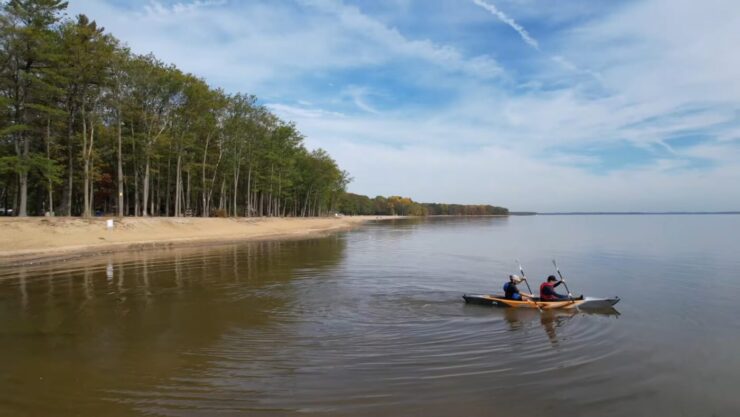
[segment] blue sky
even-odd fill
[[[295,121],[305,135],[307,146],[326,148],[354,178],[349,191],[371,195],[405,195],[420,201],[499,204],[515,210],[740,210],[740,55],[736,49],[740,33],[740,3],[734,0],[683,1],[679,0],[610,1],[604,0],[405,0],[159,1],[71,0],[69,14],[85,12],[138,53],[151,53],[230,92],[251,92],[284,119]]]

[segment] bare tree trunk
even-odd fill
[[[50,176],[48,179],[48,200],[49,204],[48,211],[51,216],[55,215],[54,214],[53,187],[52,180]],[[51,120],[49,116],[47,119],[46,140],[47,159],[51,160],[50,150],[51,144],[50,145],[51,139]]]
[[[239,215],[237,213],[238,189],[238,185],[240,170],[240,165],[241,164],[237,163],[234,169],[234,181],[233,204],[233,215],[235,216]]]
[[[139,182],[139,176],[138,167],[135,163],[134,172],[134,216],[136,217],[140,216],[140,205]]]
[[[170,200],[170,196],[171,162],[172,146],[171,142],[168,150],[167,171],[167,176],[165,194],[165,216],[167,217],[169,216]],[[174,217],[178,217],[177,211]],[[179,159],[179,152],[178,157]],[[174,204],[177,205],[177,203]]]
[[[213,187],[215,183],[218,172],[218,168],[223,155],[223,150],[222,147],[219,151],[219,156],[214,170],[209,189],[206,201],[206,205],[210,213],[210,209],[211,201],[213,194]]]
[[[138,160],[136,150],[136,144],[134,126],[133,120],[131,123],[132,150],[134,175],[134,216],[137,217],[140,215],[140,204],[139,183],[139,179]]]
[[[90,190],[90,212],[94,217],[95,213],[94,206],[95,206],[94,193],[95,179],[93,175],[94,171],[94,160],[92,159],[91,158],[89,171],[90,173],[90,182],[89,186]]]
[[[89,184],[89,160],[87,156],[88,151],[87,130],[86,112],[83,103],[82,112],[82,125],[83,147],[82,151],[83,157],[83,174],[84,178],[83,187],[83,217],[90,217],[90,207]]]
[[[117,171],[118,193],[117,201],[118,211],[118,217],[124,217],[124,181],[122,161],[122,124],[121,109],[119,104],[117,113],[118,117],[117,136],[118,145],[117,160]]]
[[[73,134],[74,112],[71,111],[67,119],[67,155],[68,159],[67,172],[68,176],[67,181],[63,194],[62,206],[60,208],[60,213],[67,216],[71,216],[72,210],[72,202],[74,170],[73,141]]]
[[[205,144],[202,162],[202,207],[203,211],[202,213],[202,217],[208,217],[208,213],[207,200],[208,193],[206,185],[206,169],[207,153],[210,140],[210,132],[207,136],[206,144]]]
[[[259,207],[260,216],[261,218],[264,214],[264,192],[260,191],[260,195],[259,200],[260,200]]]
[[[24,166],[18,171],[18,192],[20,195],[20,201],[17,212],[20,217],[27,217],[27,201],[28,169]],[[17,134],[15,141],[15,148],[18,161],[27,161],[29,154],[29,140],[25,132],[21,132]],[[21,120],[21,123],[25,123],[25,112],[19,112],[16,106],[16,114],[21,114],[16,120]]]
[[[202,217],[206,217],[210,216],[211,206],[211,200],[213,197],[213,187],[216,182],[216,177],[218,174],[218,167],[221,163],[221,159],[224,154],[223,148],[221,147],[218,152],[218,160],[216,160],[216,165],[213,169],[213,175],[211,178],[211,184],[208,188],[208,192],[204,204],[206,208]],[[203,173],[205,179],[205,169],[204,167]],[[203,182],[204,188],[205,190],[205,182]],[[203,159],[205,162],[205,154]]]
[[[20,200],[18,212],[18,216],[23,217],[27,217],[27,194],[28,176],[28,172],[24,167],[19,173],[19,186]],[[24,154],[26,157],[28,154],[28,140],[24,139],[23,148],[25,149]]]
[[[22,167],[18,173],[18,190],[20,201],[17,212],[20,217],[27,217],[27,200],[28,170],[26,167]],[[29,156],[29,140],[25,132],[21,132],[16,136],[15,143],[15,149],[19,161],[26,161]],[[19,118],[22,122],[25,121],[25,114]]]
[[[68,217],[72,215],[72,202],[74,171],[74,162],[73,153],[70,140],[68,151],[68,171],[67,186],[64,192],[63,203],[63,207],[62,212]]]
[[[306,217],[307,213],[309,200],[311,191],[311,187],[310,186],[305,197],[304,203],[301,215],[302,217]]]
[[[258,216],[258,198],[257,193],[256,191],[252,191],[251,199],[251,203],[252,211],[253,215]]]
[[[180,181],[180,196],[181,196],[180,200],[180,205],[181,215],[185,215],[183,211],[185,206],[185,195],[183,181]]]
[[[251,195],[251,181],[252,165],[250,161],[248,173],[247,188],[247,217],[251,217],[252,206],[251,201],[252,196]]]
[[[160,169],[157,173],[157,175],[153,177],[152,185],[153,195],[152,194],[153,208],[151,214],[153,216],[161,216],[162,212],[162,183],[161,166]],[[156,180],[156,185],[154,184]]]
[[[13,198],[13,205],[14,213],[17,212],[19,195],[19,187],[14,187]],[[18,179],[17,177],[16,180]]]
[[[268,202],[267,208],[268,216],[272,218],[272,205],[273,197],[272,193],[273,189],[273,174],[274,166],[275,165],[271,164],[270,177],[270,184]]]
[[[176,171],[176,185],[175,202],[175,206],[174,217],[181,217],[181,204],[180,204],[182,196],[181,192],[182,188],[181,179],[181,155],[179,151],[177,156]],[[168,192],[169,195],[169,189]]]
[[[151,195],[149,199],[150,201],[150,208],[149,215],[154,216],[155,214],[155,198],[156,196],[155,179],[153,175],[151,179],[151,184],[149,184],[148,180],[145,185],[150,187],[152,191],[151,190]]]
[[[143,200],[142,209],[142,216],[147,217],[147,206],[149,199],[148,200],[149,195],[150,159],[149,152],[147,151],[145,166],[145,170],[143,183],[143,187],[142,202]]]
[[[279,170],[278,181],[278,192],[276,200],[276,214],[277,216],[281,216],[280,209],[280,200],[282,188],[282,182],[281,180],[282,170]]]
[[[190,211],[191,209],[191,179],[190,168],[188,168],[186,172],[187,174],[187,183],[185,201],[185,207],[186,211]]]
[[[124,202],[125,203],[124,214],[126,216],[130,216],[131,214],[131,207],[129,199],[130,193],[130,182],[124,179],[123,184],[124,189],[123,192],[125,197]]]
[[[220,194],[219,203],[219,210],[223,210],[225,207],[225,178],[223,178],[222,181]]]

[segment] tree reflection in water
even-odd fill
[[[0,386],[5,398],[13,398],[12,404],[5,404],[10,415],[108,415],[130,411],[125,404],[131,393],[181,376],[185,369],[208,368],[211,364],[193,353],[206,349],[237,329],[264,329],[276,324],[275,314],[297,301],[292,282],[307,272],[318,276],[343,260],[346,243],[339,235],[326,238],[305,240],[250,242],[232,245],[143,251],[114,255],[91,257],[51,264],[0,269],[0,352],[4,365]],[[118,398],[112,404],[105,396]]]

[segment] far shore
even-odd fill
[[[86,218],[56,217],[0,218],[0,266],[8,266],[69,259],[108,253],[188,246],[196,246],[254,240],[307,238],[353,228],[374,220],[396,219],[400,216],[345,216],[341,217],[302,218],[218,218],[164,217]],[[107,220],[113,220],[113,229],[107,229]]]

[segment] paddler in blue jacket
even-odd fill
[[[522,300],[527,300],[533,297],[531,294],[521,293],[516,285],[524,281],[526,279],[515,275],[509,275],[509,282],[505,283],[503,288],[505,293],[505,299]]]

